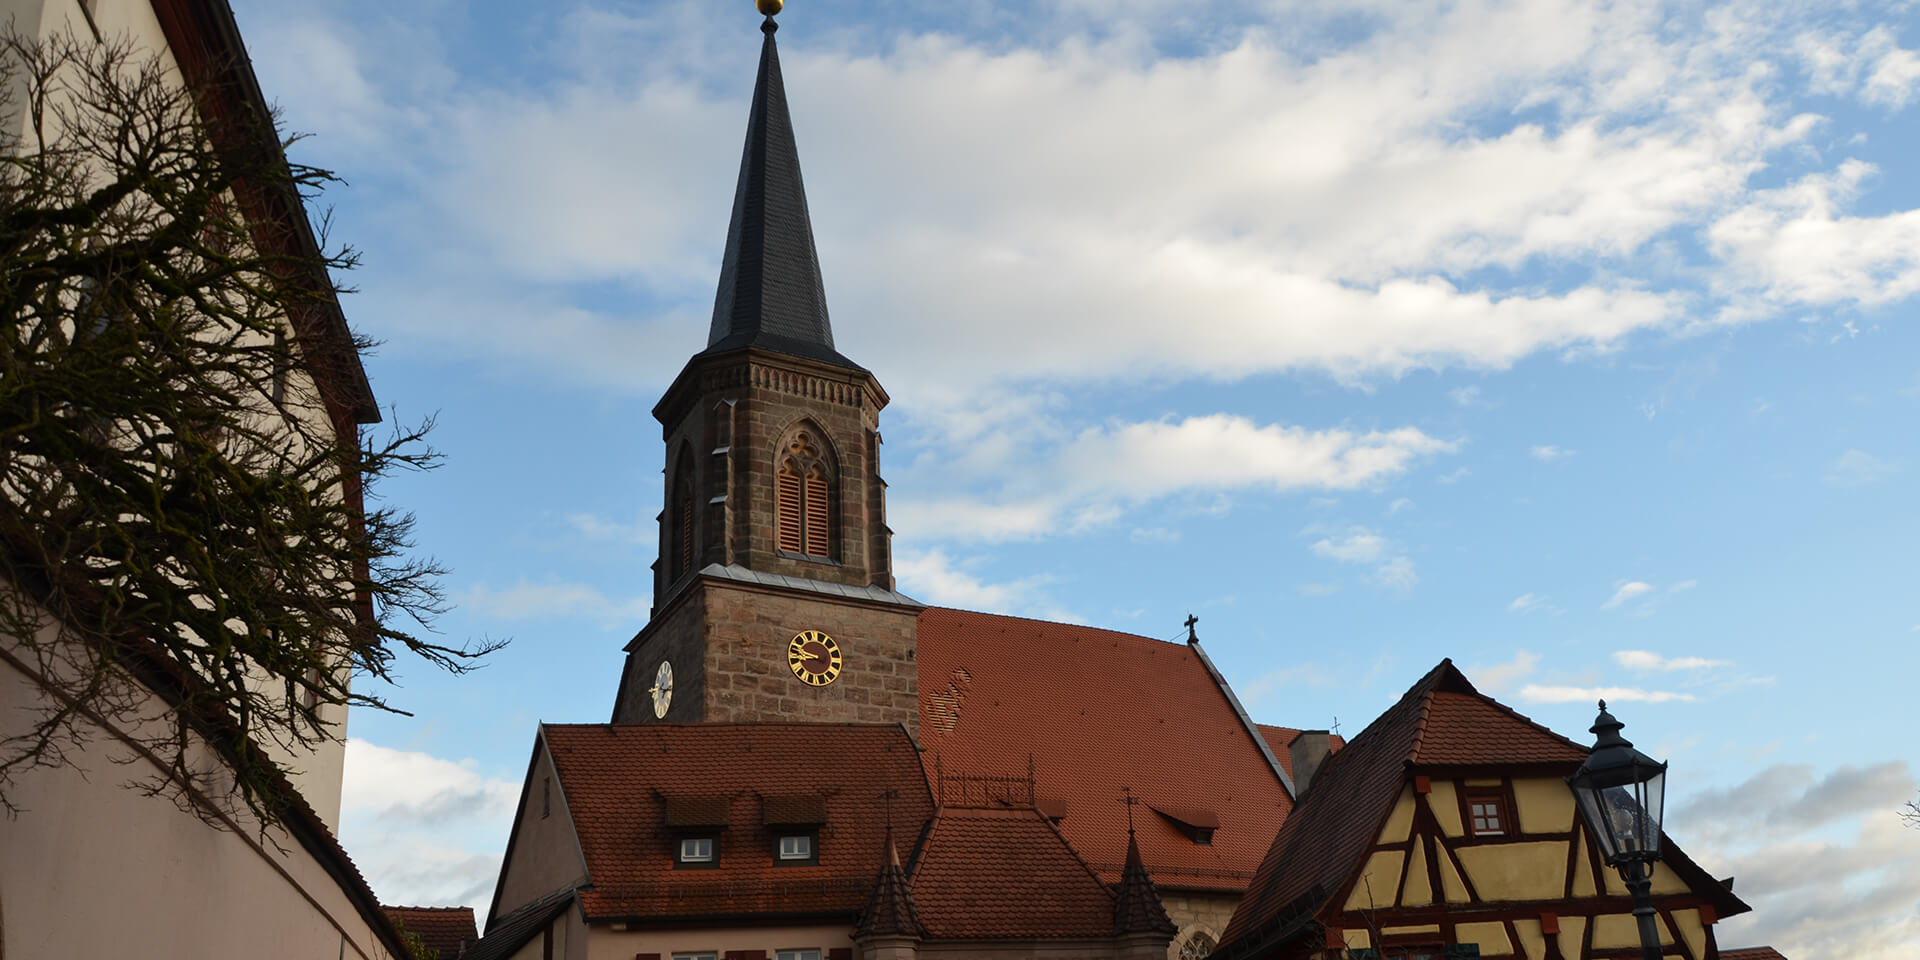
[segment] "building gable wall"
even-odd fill
[[[1321,918],[1348,949],[1476,942],[1483,957],[1562,960],[1637,948],[1640,941],[1627,892],[1616,871],[1598,863],[1597,848],[1577,818],[1571,791],[1558,776],[1448,776],[1437,774],[1409,775],[1370,850]],[[1708,960],[1712,956],[1714,909],[1665,862],[1655,865],[1652,887],[1667,959]],[[1475,833],[1471,802],[1491,797],[1503,820],[1500,834]]]
[[[589,880],[561,782],[552,765],[543,737],[537,744],[515,820],[515,831],[509,842],[507,859],[503,862],[492,916],[503,916],[524,905],[563,888],[577,887]]]

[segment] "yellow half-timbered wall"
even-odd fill
[[[1544,960],[1640,960],[1639,931],[1619,872],[1604,865],[1577,815],[1573,793],[1559,777],[1455,777],[1410,774],[1367,855],[1322,916],[1329,932],[1325,956],[1376,946],[1384,960],[1440,954],[1439,947],[1454,943],[1478,943],[1481,957]],[[1666,960],[1718,960],[1712,930],[1716,917],[1713,907],[1664,862],[1655,866],[1651,885]],[[1497,828],[1485,815],[1476,823],[1470,803],[1491,804]]]

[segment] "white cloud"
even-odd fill
[[[1319,664],[1309,662],[1271,670],[1242,687],[1236,687],[1236,691],[1248,705],[1258,705],[1268,700],[1279,691],[1289,687],[1302,687],[1316,689],[1333,689],[1339,685],[1339,680],[1335,674]]]
[[[904,409],[928,409],[940,390],[982,397],[1010,383],[1236,377],[1306,368],[1351,381],[1424,369],[1502,369],[1529,355],[1614,349],[1638,331],[1683,325],[1693,294],[1664,280],[1625,281],[1617,263],[1651,255],[1675,232],[1721,222],[1720,256],[1790,267],[1728,212],[1772,210],[1750,185],[1777,152],[1806,144],[1818,118],[1797,115],[1766,63],[1793,57],[1804,22],[1762,3],[1733,3],[1684,32],[1668,4],[1553,3],[1410,6],[1329,49],[1343,11],[1310,7],[1278,22],[1210,31],[1196,54],[1157,58],[1152,25],[1183,23],[1159,5],[1134,5],[1105,17],[1102,36],[1084,34],[1086,20],[1032,14],[1021,43],[971,44],[954,33],[859,35],[788,47],[786,63],[840,335],[875,369],[915,369],[897,397]],[[403,336],[511,357],[604,382],[655,387],[698,336],[719,252],[712,226],[727,208],[751,47],[710,4],[680,1],[630,14],[591,10],[570,17],[551,58],[564,72],[539,82],[456,76],[424,42],[412,56],[324,57],[329,69],[269,76],[329,134],[367,128],[387,138],[367,150],[406,160],[395,246],[433,251],[417,282],[444,286],[419,302],[472,304],[476,311],[368,303]],[[1848,80],[1880,103],[1905,103],[1914,73],[1910,53],[1883,44]],[[530,285],[555,281],[620,282],[645,295],[648,309],[587,308]],[[336,48],[383,50],[394,43],[346,20],[322,25]],[[1538,262],[1565,269],[1566,282],[1545,290],[1506,276]],[[1900,239],[1893,219],[1836,222],[1880,240]],[[1852,263],[1876,247],[1866,239],[1822,257]],[[1902,295],[1885,282],[1853,294],[1864,301]]]
[[[1730,661],[1690,656],[1668,658],[1649,651],[1639,650],[1621,650],[1614,653],[1613,658],[1620,666],[1635,670],[1648,671],[1673,671],[1696,670],[1730,665]]]
[[[1469,467],[1462,466],[1446,474],[1444,474],[1436,478],[1437,483],[1449,485],[1454,484],[1471,475],[1471,471]]]
[[[1534,703],[1563,703],[1592,702],[1600,700],[1624,702],[1633,701],[1655,703],[1674,701],[1690,702],[1697,699],[1694,695],[1682,692],[1658,691],[1624,687],[1591,687],[1529,684],[1522,688],[1519,695],[1522,700]]]
[[[1667,588],[1669,593],[1678,593],[1690,590],[1698,586],[1698,581],[1694,579],[1690,579],[1673,583]]]
[[[1394,516],[1405,510],[1413,509],[1415,505],[1411,499],[1402,497],[1404,498],[1398,498],[1391,502],[1386,512],[1387,517]]]
[[[1898,110],[1906,106],[1920,86],[1920,56],[1899,46],[1894,32],[1885,26],[1875,26],[1857,37],[1811,31],[1802,34],[1795,41],[1794,48],[1809,76],[1811,87],[1817,92],[1844,96],[1855,95],[1863,102]]]
[[[1475,405],[1479,400],[1481,393],[1481,387],[1470,385],[1464,387],[1456,388],[1449,391],[1449,396],[1457,405],[1465,407]]]
[[[1000,477],[1000,488],[986,499],[975,493],[923,500],[900,500],[889,506],[898,527],[925,538],[996,540],[1030,537],[1107,525],[1131,507],[1170,496],[1229,492],[1365,488],[1402,473],[1418,458],[1454,450],[1458,445],[1409,428],[1360,433],[1343,429],[1315,430],[1254,422],[1242,417],[1217,414],[1180,419],[1111,424],[1086,429],[1057,444],[1050,458],[1038,454],[1052,439],[1044,434],[1021,439],[1032,446],[1024,451],[1012,445],[1001,449],[994,459],[975,464]],[[932,484],[968,479],[949,464],[941,464]]]
[[[1522,614],[1543,613],[1559,614],[1563,612],[1560,608],[1553,604],[1548,596],[1526,593],[1516,598],[1510,602],[1507,608],[1509,612]]]
[[[1356,528],[1343,536],[1323,538],[1312,545],[1311,549],[1315,554],[1345,562],[1366,563],[1380,559],[1386,548],[1386,539],[1366,528]]]
[[[1536,445],[1531,448],[1530,455],[1535,459],[1547,462],[1568,458],[1574,455],[1576,451],[1552,445]]]
[[[1392,551],[1392,546],[1386,538],[1368,528],[1356,526],[1337,534],[1322,537],[1309,547],[1314,554],[1345,563],[1373,565],[1369,579],[1377,585],[1403,593],[1412,589],[1419,581],[1415,565],[1409,557]]]
[[[1630,581],[1620,584],[1611,598],[1602,605],[1602,609],[1608,610],[1617,608],[1637,597],[1650,593],[1655,589],[1652,585],[1641,581]]]
[[[1419,581],[1413,561],[1405,556],[1397,556],[1387,560],[1374,569],[1373,580],[1379,585],[1404,593],[1412,589]]]
[[[1315,583],[1301,583],[1294,588],[1303,596],[1312,597],[1322,597],[1331,595],[1337,592],[1339,588],[1338,584]],[[1915,627],[1916,632],[1920,632],[1920,627]]]
[[[1783,187],[1755,192],[1747,203],[1720,216],[1706,232],[1711,248],[1728,267],[1717,280],[1722,293],[1750,296],[1771,305],[1884,304],[1909,297],[1920,290],[1920,209],[1896,212],[1874,217],[1849,216],[1842,212],[1877,168],[1858,159],[1847,159],[1834,172],[1810,174]]]
[[[630,523],[613,520],[586,513],[574,513],[567,516],[568,525],[583,536],[590,540],[640,544],[651,543],[657,539],[657,523],[639,518]]]
[[[896,550],[894,561],[895,574],[901,591],[923,602],[966,609],[1019,614],[1066,622],[1082,622],[1079,618],[1059,607],[1044,590],[1055,579],[1046,575],[1036,575],[1005,582],[988,582],[969,569],[970,564],[953,560],[941,549],[917,550]]]
[[[355,737],[348,739],[342,789],[342,839],[383,903],[432,905],[472,905],[484,910],[500,866],[500,845],[509,828],[522,784],[481,774],[472,760],[456,762],[422,752],[386,748]]]
[[[1886,480],[1899,472],[1900,467],[1860,450],[1850,449],[1841,455],[1829,468],[1824,478],[1828,485],[1845,488],[1855,488],[1867,486]]]
[[[386,748],[355,737],[348,739],[342,789],[342,812],[368,816],[381,821],[413,824],[462,819],[511,817],[520,789],[520,783],[485,777],[477,773],[473,761],[454,762],[425,753]]]
[[[615,602],[590,585],[562,582],[535,582],[522,578],[510,587],[496,589],[483,582],[477,583],[459,595],[459,604],[485,616],[506,620],[522,620],[548,618],[573,618],[603,621],[627,621],[644,620],[650,613],[651,597],[646,595]]]
[[[1717,875],[1737,875],[1740,895],[1755,907],[1753,913],[1726,920],[1718,936],[1727,943],[1771,943],[1788,956],[1842,956],[1889,960],[1912,956],[1913,944],[1920,941],[1920,916],[1910,908],[1920,896],[1920,832],[1902,826],[1894,812],[1920,788],[1904,760],[1861,766],[1841,765],[1821,775],[1809,765],[1776,763],[1738,785],[1698,793],[1676,807],[1671,822],[1686,823],[1687,851]]]
[[[1539,655],[1526,650],[1519,650],[1511,661],[1490,666],[1469,668],[1467,676],[1479,687],[1493,693],[1499,693],[1511,688],[1514,684],[1534,673],[1541,659]]]

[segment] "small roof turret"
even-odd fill
[[[928,933],[919,918],[890,829],[887,839],[887,861],[877,876],[874,888],[855,928],[855,938],[896,937],[924,938]]]
[[[1153,883],[1143,864],[1134,832],[1130,827],[1127,854],[1121,880],[1115,891],[1113,932],[1117,936],[1139,933],[1158,933],[1172,936],[1178,929],[1169,917]]]

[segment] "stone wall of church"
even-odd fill
[[[702,585],[706,609],[705,720],[903,723],[917,739],[918,702],[916,661],[917,609],[705,581]],[[794,635],[810,628],[832,635],[843,655],[843,670],[833,683],[815,688],[795,677],[788,664],[787,647]]]
[[[1169,957],[1173,960],[1181,960],[1185,957],[1204,957],[1217,945],[1242,897],[1239,892],[1186,892],[1161,890],[1160,894],[1165,908],[1180,930],[1169,946]],[[1203,946],[1195,941],[1200,937],[1208,938]],[[1190,943],[1195,949],[1186,951]]]
[[[884,484],[878,468],[878,414],[886,399],[868,373],[763,351],[752,351],[714,361],[696,360],[655,411],[667,421],[666,513],[661,536],[662,561],[656,579],[656,602],[670,598],[677,586],[670,533],[675,514],[674,474],[684,460],[694,472],[698,521],[695,569],[713,563],[741,565],[760,571],[857,586],[876,585],[892,589],[890,546],[884,515]],[[828,444],[835,470],[833,555],[826,561],[795,556],[775,549],[774,484],[778,447],[790,427],[811,422]]]
[[[705,662],[706,606],[697,592],[680,597],[658,612],[643,630],[625,665],[627,671],[613,718],[615,723],[670,722],[699,722],[707,719],[705,704]],[[651,691],[663,662],[670,663],[673,674],[673,691],[666,716],[656,718]]]

